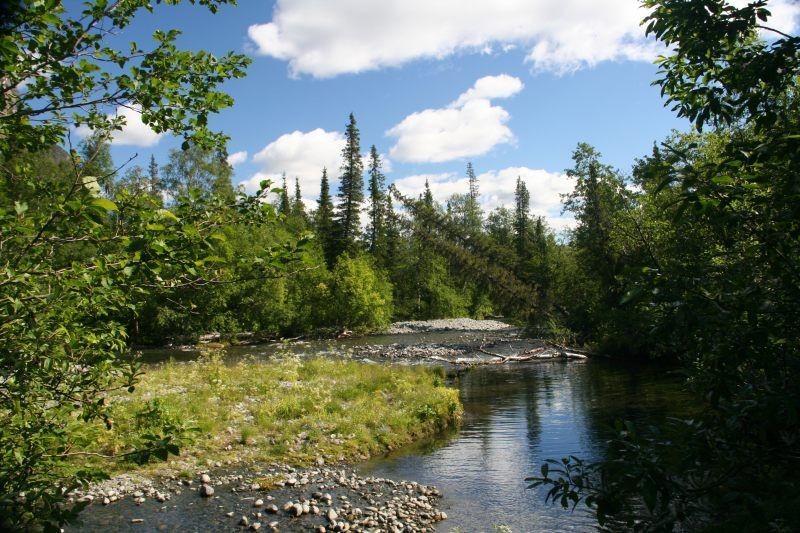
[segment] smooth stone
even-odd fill
[[[254,501],[253,506],[254,507],[260,507],[264,505],[264,503],[262,499],[258,499]]]
[[[207,474],[202,474],[200,478],[201,482],[205,484],[207,484],[211,483],[211,479],[209,475]]]
[[[213,495],[214,493],[214,488],[209,485],[203,484],[200,488],[200,495],[204,497],[209,497]]]

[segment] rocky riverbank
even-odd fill
[[[417,333],[441,331],[464,331],[487,332],[509,331],[515,329],[514,326],[495,320],[479,320],[467,318],[456,318],[454,319],[438,319],[418,321],[408,321],[396,322],[391,325],[386,332],[389,334],[398,334]]]
[[[158,480],[128,475],[118,476],[94,487],[86,493],[76,493],[73,499],[93,502],[83,514],[84,523],[67,531],[118,531],[169,530],[177,521],[181,528],[199,531],[326,531],[402,532],[433,531],[436,523],[446,519],[447,515],[438,506],[441,495],[435,487],[421,485],[415,482],[358,476],[355,472],[346,469],[321,465],[307,469],[297,469],[283,465],[273,464],[263,468],[252,468],[244,473],[227,472],[221,469],[199,472],[193,478],[173,476]]]

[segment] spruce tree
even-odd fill
[[[341,182],[338,195],[339,201],[337,208],[336,224],[338,232],[338,240],[337,255],[355,250],[360,227],[360,209],[364,198],[363,187],[363,164],[360,151],[360,137],[355,118],[351,112],[345,134],[346,142],[342,152]]]
[[[291,206],[288,194],[288,190],[286,176],[285,171],[282,175],[282,187],[279,198],[278,213],[282,215],[287,216],[291,214]]]
[[[323,168],[318,206],[315,217],[315,223],[317,235],[327,263],[328,267],[332,268],[335,262],[336,256],[335,227],[333,216],[334,209],[330,193],[327,169]]]
[[[477,233],[481,231],[482,223],[482,212],[478,200],[479,194],[478,185],[478,181],[471,162],[468,162],[466,172],[469,184],[469,191],[465,207],[465,224],[469,232]]]
[[[382,162],[375,145],[372,145],[370,151],[370,160],[369,173],[370,179],[368,187],[370,199],[369,215],[370,221],[370,225],[368,230],[369,250],[374,254],[378,254],[384,243],[385,229],[386,204],[384,198],[385,177],[382,171]]]
[[[292,207],[292,215],[301,218],[305,220],[306,216],[304,204],[302,200],[301,190],[299,182],[299,178],[295,177],[295,192]]]
[[[150,161],[148,167],[148,178],[149,182],[150,192],[154,192],[161,189],[160,177],[159,172],[159,167],[154,156],[155,155],[151,155]]]
[[[434,202],[431,189],[430,188],[429,181],[426,177],[425,184],[425,188],[423,194],[421,198],[424,205],[428,208],[434,208]]]
[[[529,230],[530,225],[529,214],[530,195],[524,182],[518,177],[516,184],[515,195],[514,234],[517,255],[523,260],[529,257],[530,253]]]
[[[401,243],[401,235],[399,225],[399,221],[393,207],[391,193],[387,193],[384,198],[385,200],[385,250],[383,259],[384,265],[389,268],[395,268],[397,264],[398,255]]]

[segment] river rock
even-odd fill
[[[214,488],[209,485],[205,484],[204,484],[200,487],[199,491],[201,496],[205,497],[209,497],[213,496],[214,492]]]
[[[209,484],[211,483],[211,479],[209,475],[205,473],[201,475],[200,479],[202,484]]]

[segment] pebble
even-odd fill
[[[253,506],[254,507],[261,507],[264,505],[264,501],[262,499],[258,499],[254,501]]]
[[[204,473],[204,474],[201,475],[200,479],[202,484],[207,484],[211,483],[211,479],[209,475]]]
[[[209,497],[213,495],[214,493],[214,488],[209,485],[205,484],[201,486],[199,491],[201,496],[205,497]]]

